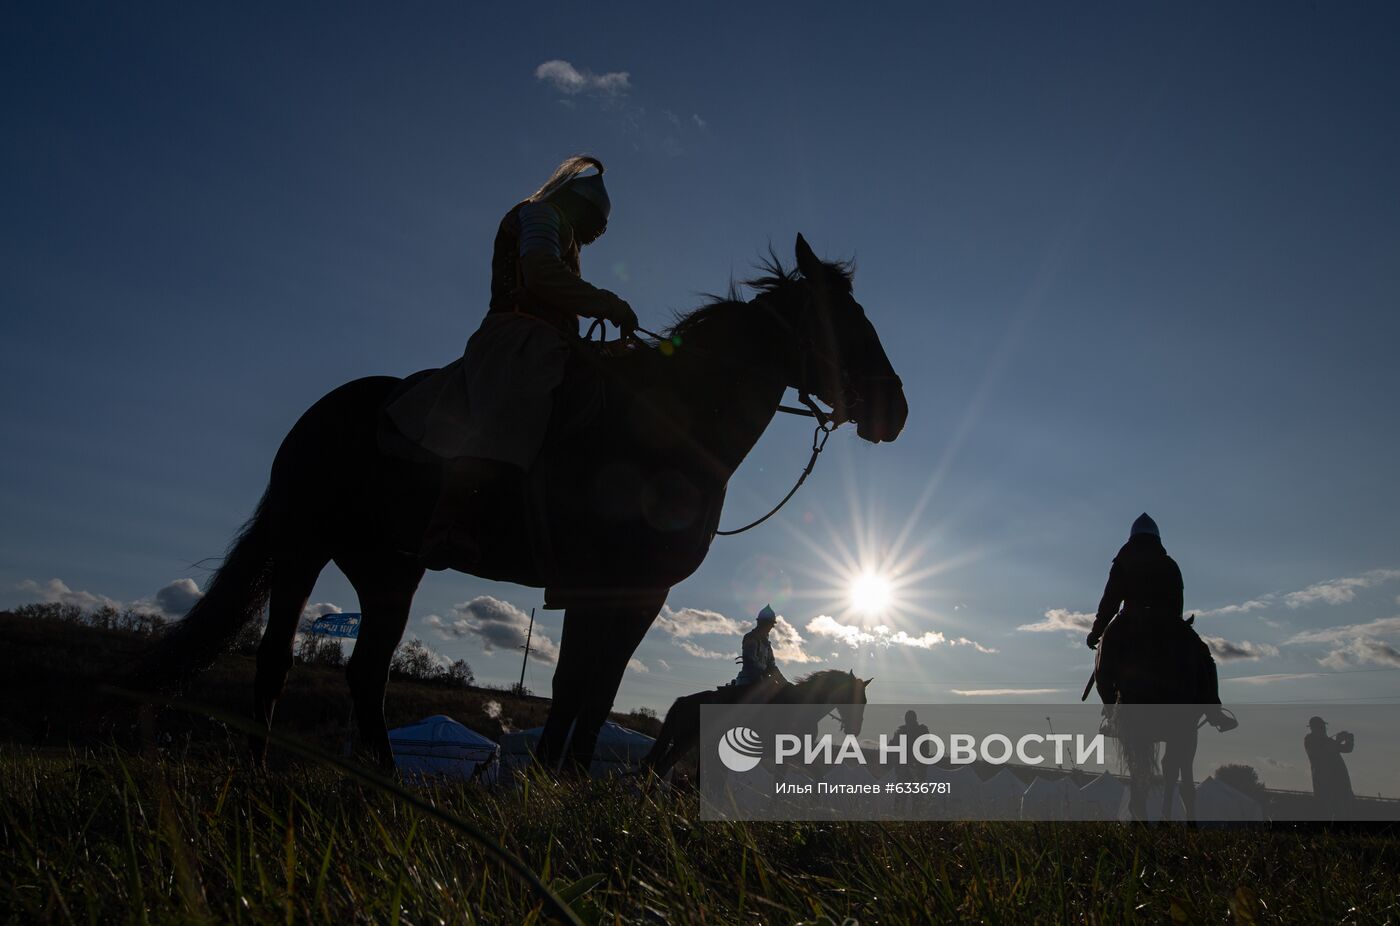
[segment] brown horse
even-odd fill
[[[799,234],[793,272],[771,260],[752,300],[718,299],[682,317],[662,340],[605,356],[580,347],[559,399],[563,405],[588,391],[602,411],[553,433],[536,465],[514,492],[501,492],[494,510],[466,528],[480,538],[478,558],[453,567],[478,576],[546,589],[546,606],[566,609],[550,712],[540,746],[540,761],[557,766],[567,741],[574,767],[586,767],[629,660],[672,587],[701,565],[717,527],[727,482],[769,423],[789,386],[830,406],[835,422],[855,421],[858,436],[872,442],[893,441],[902,430],[908,411],[902,388],[873,327],[852,295],[851,274],[844,265],[820,261]],[[376,376],[347,383],[311,406],[285,438],[273,463],[269,485],[253,517],[239,533],[204,597],[144,662],[139,674],[147,685],[176,687],[223,651],[239,628],[268,608],[268,623],[258,652],[254,719],[269,726],[288,673],[299,618],[320,571],[334,561],[359,596],[362,624],[347,671],[361,737],[382,764],[392,764],[382,704],[392,655],[401,638],[425,565],[410,551],[436,497],[437,465],[406,460],[383,424],[383,409],[410,381]],[[259,761],[265,745],[253,743]]]

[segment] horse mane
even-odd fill
[[[677,314],[673,323],[664,333],[667,338],[681,337],[719,312],[744,305],[763,296],[771,296],[784,301],[795,294],[805,280],[797,267],[786,269],[770,244],[767,256],[760,259],[756,266],[757,276],[739,281],[732,280],[725,295],[707,294],[707,301],[695,309]],[[854,263],[845,261],[823,261],[823,266],[827,273],[827,285],[848,295],[853,289]],[[742,298],[745,287],[754,293],[750,301]]]
[[[812,683],[813,684],[833,680],[839,676],[855,677],[853,671],[834,669],[823,669],[798,678],[793,683],[794,686]]]

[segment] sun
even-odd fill
[[[848,596],[853,609],[871,616],[882,614],[893,604],[893,584],[887,576],[877,572],[865,571],[855,576],[850,583]]]

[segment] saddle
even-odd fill
[[[1198,703],[1202,697],[1204,675],[1212,658],[1208,647],[1192,626],[1193,619],[1183,619],[1177,616],[1165,617],[1144,611],[1120,613],[1105,631],[1096,656],[1096,674],[1101,690],[1112,689],[1121,693],[1134,691],[1133,700],[1148,700],[1160,703]],[[1148,692],[1152,697],[1140,698],[1140,692]]]

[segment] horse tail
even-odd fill
[[[238,633],[246,624],[261,614],[269,598],[272,568],[269,493],[265,493],[251,518],[240,528],[205,593],[184,618],[177,623],[146,653],[130,676],[130,681],[142,690],[179,691],[227,650]]]
[[[1157,741],[1150,721],[1135,709],[1142,705],[1119,703],[1115,706],[1115,732],[1112,738],[1120,768],[1134,781],[1149,781],[1161,774]]]

